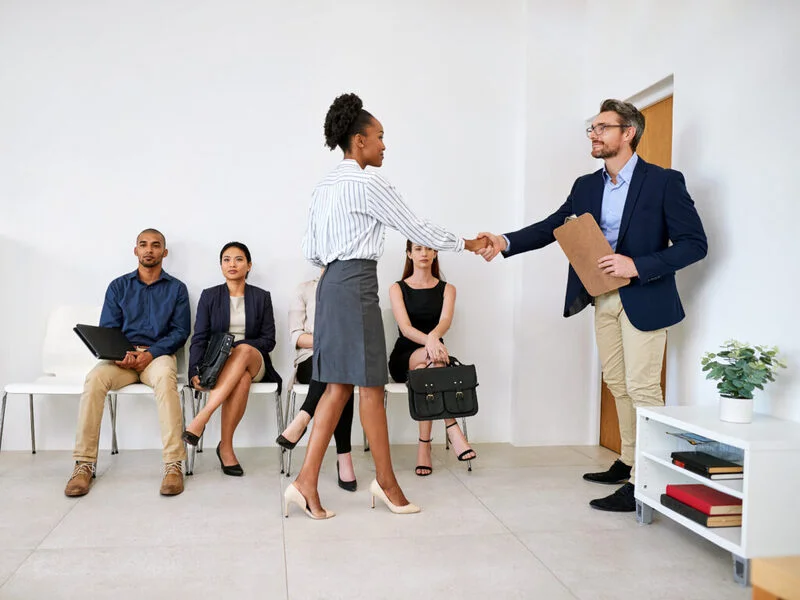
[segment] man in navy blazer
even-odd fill
[[[565,203],[549,217],[515,232],[499,236],[488,233],[478,235],[488,239],[489,245],[479,253],[489,262],[500,252],[507,257],[544,247],[555,240],[553,233],[570,216],[591,213],[615,252],[598,260],[598,267],[611,276],[632,278],[630,284],[595,298],[590,297],[571,265],[568,273],[564,317],[574,315],[590,304],[595,304],[595,332],[604,378],[615,399],[619,420],[622,454],[606,472],[584,474],[584,479],[598,483],[625,484],[610,496],[590,501],[590,505],[596,509],[619,512],[635,511],[634,484],[634,465],[637,406],[656,406],[664,404],[660,381],[667,328],[681,321],[685,315],[676,287],[675,272],[705,257],[708,243],[701,222],[680,172],[647,163],[634,152],[646,127],[644,117],[632,104],[614,100],[605,100],[587,133],[592,145],[592,157],[604,159],[604,168],[576,180]]]

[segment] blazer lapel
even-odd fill
[[[620,228],[617,243],[617,248],[619,248],[630,223],[632,213],[639,196],[645,178],[648,165],[640,156],[633,173],[630,184],[621,219]]]
[[[590,182],[590,187],[589,194],[590,204],[589,211],[592,215],[597,223],[600,224],[601,215],[602,201],[604,189],[604,181],[601,169],[595,173]]]
[[[218,325],[218,330],[227,332],[230,327],[230,294],[227,285],[223,283],[219,288],[219,311],[218,313],[222,321]]]
[[[250,329],[256,325],[253,318],[258,313],[255,309],[254,305],[255,299],[254,292],[251,286],[245,284],[245,320],[246,318],[245,335],[246,338],[252,338],[256,337],[255,332]]]

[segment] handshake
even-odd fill
[[[481,256],[488,262],[495,258],[497,254],[507,249],[505,237],[486,232],[480,232],[475,239],[465,240],[465,249]]]

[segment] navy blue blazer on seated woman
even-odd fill
[[[705,257],[707,252],[707,239],[700,219],[685,185],[684,177],[680,172],[647,163],[639,157],[632,176],[622,215],[616,253],[632,258],[639,275],[618,291],[626,314],[633,326],[642,331],[651,331],[670,326],[682,320],[685,316],[675,283],[675,272]],[[553,230],[563,224],[568,216],[589,213],[600,223],[604,183],[602,169],[577,179],[565,203],[554,213],[545,219],[515,232],[506,234],[511,246],[503,256],[510,256],[543,247],[555,241]],[[568,275],[564,313],[565,317],[576,314],[593,301],[570,265]]]
[[[281,390],[282,382],[280,377],[273,367],[269,354],[274,349],[276,342],[276,330],[270,293],[258,287],[247,284],[245,288],[245,338],[233,345],[247,344],[257,349],[262,355],[266,369],[262,382],[274,382],[278,384],[278,394]],[[203,290],[198,303],[195,325],[190,347],[189,366],[189,380],[197,373],[197,367],[201,361],[209,339],[212,333],[229,331],[230,323],[230,294],[226,283]]]

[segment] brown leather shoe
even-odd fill
[[[92,481],[95,476],[95,468],[94,463],[88,462],[76,462],[74,469],[64,491],[65,495],[69,497],[79,497],[88,494]]]
[[[160,495],[171,496],[181,494],[184,490],[183,474],[181,461],[164,463],[164,476],[160,490]]]

